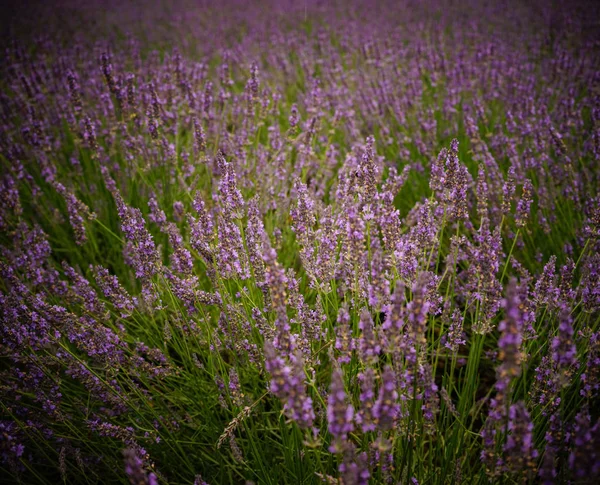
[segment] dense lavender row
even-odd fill
[[[596,483],[600,475],[600,39],[590,22],[600,11],[584,4],[550,8],[543,2],[405,2],[219,2],[161,4],[156,0],[108,11],[106,3],[37,5],[34,18],[14,17],[5,36],[0,95],[0,480],[7,483],[256,484],[328,484]]]

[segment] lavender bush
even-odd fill
[[[600,66],[599,7],[591,2],[361,1],[161,2],[150,0],[139,3],[61,1],[13,9],[4,25],[0,97],[0,480],[5,483],[258,484],[327,484],[598,483],[600,476]]]

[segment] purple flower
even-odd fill
[[[298,125],[299,120],[299,116],[298,109],[296,104],[292,104],[291,109],[291,113],[289,117],[289,125],[291,132],[295,131],[295,130]]]
[[[502,205],[501,209],[503,215],[507,216],[510,212],[511,208],[511,204],[514,196],[515,190],[515,170],[512,165],[508,170],[506,182],[505,180],[502,191],[503,195],[502,200]]]
[[[522,401],[510,406],[508,418],[508,435],[503,450],[506,467],[509,472],[522,472],[535,470],[537,465],[536,460],[538,453],[533,444],[533,424],[529,414]]]
[[[592,420],[587,410],[582,410],[575,418],[575,423],[573,427],[571,451],[568,458],[569,467],[572,471],[575,478],[592,482],[600,478],[600,420],[596,420],[595,424],[592,424]]]
[[[161,270],[162,266],[161,259],[156,247],[152,236],[147,229],[145,221],[139,209],[129,207],[124,201],[114,182],[110,177],[105,167],[102,167],[107,187],[114,197],[121,222],[121,229],[125,236],[127,242],[124,249],[126,262],[132,266],[135,271],[135,275],[145,283]]]
[[[479,319],[473,323],[473,331],[482,334],[487,334],[493,329],[492,322],[500,306],[502,286],[496,275],[498,273],[502,251],[501,237],[499,227],[493,232],[490,231],[490,220],[483,219],[479,230],[474,237],[475,244],[466,243],[464,247],[465,258],[468,262],[469,266],[464,275],[464,285],[461,285],[469,300],[477,302],[479,310]]]
[[[458,140],[454,139],[451,143],[449,150],[442,150],[437,160],[432,167],[432,175],[430,180],[430,184],[433,189],[439,192],[439,196],[446,209],[446,215],[449,220],[459,220],[468,218],[467,203],[467,192],[470,186],[472,180],[465,165],[461,164],[458,157]]]
[[[463,318],[459,310],[455,310],[452,314],[452,321],[444,340],[444,346],[450,350],[455,353],[458,351],[460,345],[464,345],[466,343],[465,336],[466,336],[463,330]]]
[[[600,331],[592,333],[589,339],[587,360],[585,369],[581,376],[583,386],[580,392],[582,396],[586,396],[589,400],[595,398],[600,394]]]
[[[68,88],[70,93],[71,101],[76,112],[80,112],[82,108],[82,101],[80,85],[78,81],[78,77],[76,75],[70,68],[67,72],[67,82]]]
[[[337,359],[339,364],[347,364],[351,362],[352,352],[355,348],[356,343],[352,335],[352,331],[350,325],[350,315],[347,308],[341,307],[338,313],[337,324],[335,328],[336,338],[334,348],[340,353]]]
[[[557,336],[552,339],[551,344],[551,354],[553,361],[557,364],[559,368],[565,369],[577,365],[577,350],[573,341],[574,331],[572,324],[573,320],[570,309],[564,305],[560,310],[559,317],[559,326]]]
[[[71,282],[71,288],[70,288],[73,298],[77,303],[81,303],[89,313],[101,320],[107,320],[107,310],[104,304],[99,300],[95,291],[91,286],[87,279],[85,278],[64,262],[63,263],[63,267],[65,274]]]
[[[421,273],[417,281],[413,287],[413,299],[407,305],[407,313],[406,330],[407,334],[416,345],[423,346],[427,340],[425,336],[426,332],[427,318],[431,303],[427,298],[426,292],[427,288],[427,279],[428,277],[426,273]]]
[[[342,462],[339,466],[340,478],[340,482],[345,485],[368,485],[371,474],[369,468],[368,458],[365,452],[358,453],[353,448],[344,453],[344,457]]]
[[[198,213],[198,219],[194,218],[191,214],[187,213],[187,217],[190,228],[190,243],[193,249],[199,253],[207,266],[207,272],[209,276],[213,276],[214,270],[213,266],[214,260],[213,242],[214,236],[214,223],[212,215],[206,209],[205,204],[199,192],[195,196],[193,203],[194,210]]]
[[[500,323],[498,327],[501,335],[498,341],[500,365],[497,370],[498,379],[496,387],[500,393],[506,391],[511,381],[520,374],[522,357],[521,351],[522,335],[522,321],[521,302],[517,290],[516,282],[514,279],[510,281],[506,291],[506,296],[504,301],[505,317]]]
[[[269,242],[259,210],[257,196],[248,202],[248,219],[246,231],[246,243],[248,258],[252,267],[254,279],[258,288],[262,291],[265,306],[269,307],[271,303],[269,290],[266,278],[266,271],[265,262],[262,257]]]
[[[578,290],[580,294],[585,310],[589,312],[594,312],[600,310],[600,254],[596,253],[587,257],[582,268],[582,275]]]
[[[23,438],[19,429],[16,423],[12,421],[4,421],[0,421],[0,435],[2,438],[0,441],[0,459],[3,464],[9,464],[21,458],[25,450],[25,446],[21,442]]]
[[[539,305],[554,305],[558,299],[560,294],[560,290],[557,286],[557,278],[555,274],[556,256],[552,256],[544,267],[545,268],[535,284],[535,289],[533,296],[534,301]]]
[[[237,186],[236,174],[231,163],[226,161],[224,154],[219,150],[216,157],[216,164],[219,170],[221,176],[218,187],[219,189],[219,201],[225,213],[227,218],[239,218],[244,205],[244,201],[241,193]]]
[[[315,418],[315,416],[312,405],[312,399],[307,395],[306,382],[303,359],[298,353],[290,356],[288,362],[278,355],[275,349],[268,341],[265,345],[265,355],[266,359],[265,364],[267,370],[271,375],[270,389],[273,394],[283,401],[286,414],[302,428],[310,428]]]
[[[59,193],[64,197],[67,207],[67,211],[69,215],[69,220],[74,231],[76,243],[81,246],[87,240],[85,226],[85,220],[94,220],[97,216],[85,204],[75,197],[73,193],[67,190],[62,184],[55,182],[54,186]]]
[[[218,228],[218,247],[217,260],[219,275],[223,278],[232,278],[237,276],[242,279],[246,279],[250,277],[247,255],[239,226],[230,218],[225,215],[219,215],[217,224]]]
[[[115,308],[121,312],[121,317],[127,317],[133,312],[137,303],[136,299],[129,296],[129,295],[119,282],[117,277],[113,275],[110,275],[108,270],[99,265],[95,266],[90,266],[90,268],[94,274],[96,282],[106,298],[113,304]]]
[[[125,472],[130,481],[131,485],[158,485],[158,480],[155,474],[151,472],[147,473],[146,468],[142,454],[143,450],[139,448],[126,448],[123,452],[125,464]]]
[[[367,309],[363,309],[361,313],[359,327],[362,332],[358,342],[358,346],[361,357],[365,362],[372,363],[377,362],[379,354],[381,351],[381,346],[371,315]]]
[[[265,277],[269,290],[273,310],[276,312],[280,320],[287,320],[287,303],[288,299],[287,295],[288,279],[282,266],[277,260],[277,253],[272,247],[268,246],[264,250],[262,257],[265,264]]]
[[[343,451],[347,444],[347,435],[354,430],[354,409],[352,405],[347,402],[347,398],[344,387],[343,376],[340,370],[335,369],[332,374],[332,379],[328,402],[327,411],[328,429],[333,437],[333,441],[329,449],[333,453],[339,453]]]
[[[392,429],[398,416],[400,409],[397,401],[398,395],[396,388],[397,384],[395,375],[391,367],[386,366],[381,376],[381,383],[378,397],[373,407],[373,413],[378,429],[382,431],[387,431]]]
[[[488,208],[489,200],[489,188],[486,179],[485,169],[483,165],[479,166],[476,189],[477,201],[477,212],[480,219],[481,220],[489,218],[489,212]]]
[[[314,244],[313,240],[313,229],[316,222],[315,211],[315,205],[306,185],[297,178],[294,182],[294,188],[296,195],[296,202],[290,213],[293,222],[292,229],[295,233],[300,244],[304,247]]]
[[[398,280],[395,285],[394,291],[390,299],[390,303],[386,306],[385,311],[386,315],[382,327],[387,344],[392,349],[397,346],[401,337],[401,333],[404,328],[405,322],[404,322],[406,310],[405,285]]]
[[[531,181],[528,178],[523,185],[521,197],[517,203],[515,219],[517,227],[521,228],[524,227],[529,217],[530,211],[533,195],[533,186]]]
[[[196,151],[203,154],[206,150],[206,139],[203,127],[196,117],[192,118],[194,129],[194,140]]]
[[[375,400],[375,373],[372,368],[368,367],[363,372],[358,375],[361,391],[360,396],[360,406],[357,410],[356,420],[361,426],[362,431],[365,433],[376,429],[376,420],[373,411]]]

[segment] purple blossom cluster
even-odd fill
[[[442,0],[383,2],[262,1],[176,2],[123,5],[110,14],[113,0],[85,5],[70,0],[10,19],[0,69],[0,417],[0,481],[162,483],[524,483],[558,484],[600,480],[598,441],[600,426],[600,95],[600,41],[593,20],[600,11],[584,2],[451,2]]]

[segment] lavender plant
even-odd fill
[[[600,11],[593,3],[405,1],[265,1],[85,2],[68,1],[15,7],[4,26],[0,87],[0,475],[2,483],[261,484],[330,484],[595,483],[600,480],[600,39],[595,23]]]

